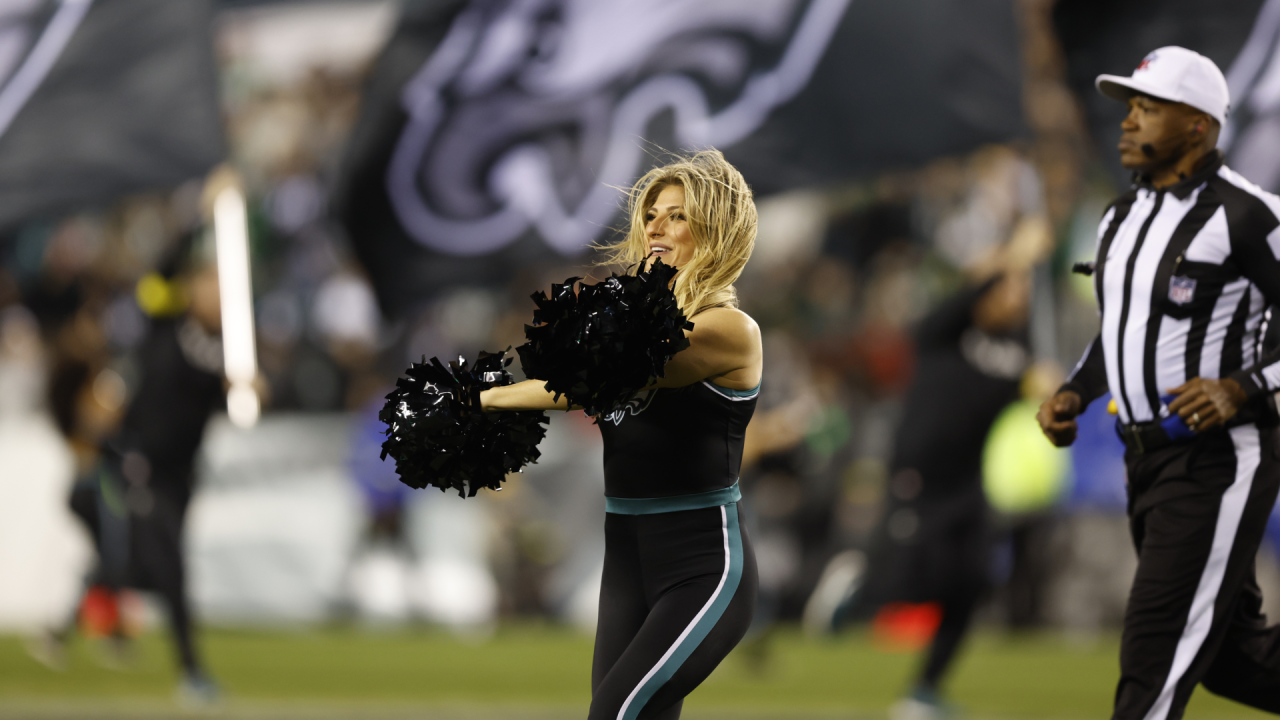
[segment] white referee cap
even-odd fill
[[[1209,114],[1221,123],[1225,123],[1230,107],[1228,86],[1225,77],[1215,63],[1199,53],[1177,46],[1165,46],[1149,53],[1129,77],[1104,74],[1096,77],[1096,88],[1105,96],[1124,102],[1137,92],[1163,100],[1183,103]]]

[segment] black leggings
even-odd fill
[[[758,583],[756,563],[745,529],[739,524],[737,503],[718,507],[645,515],[605,514],[606,552],[592,674],[591,720],[678,720],[683,698],[701,683],[746,634],[754,610]]]
[[[154,493],[152,505],[145,514],[133,515],[131,525],[136,578],[139,586],[155,591],[165,603],[180,665],[187,674],[199,674],[203,671],[195,647],[192,615],[186,584],[186,569],[182,545],[183,528],[190,495],[182,488],[173,488]]]

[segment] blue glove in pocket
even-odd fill
[[[1196,434],[1177,413],[1170,412],[1168,405],[1178,396],[1170,394],[1161,397],[1162,406],[1160,410],[1161,416],[1160,424],[1170,438],[1176,441],[1193,438]]]

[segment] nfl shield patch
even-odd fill
[[[1169,297],[1170,301],[1178,305],[1185,305],[1193,300],[1196,286],[1196,280],[1191,278],[1179,276],[1172,276],[1170,282]]]

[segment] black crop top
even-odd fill
[[[613,498],[661,498],[722,490],[736,484],[740,469],[746,428],[757,402],[759,387],[748,391],[731,390],[703,381],[684,387],[642,391],[624,406],[598,421],[604,441],[605,496]]]

